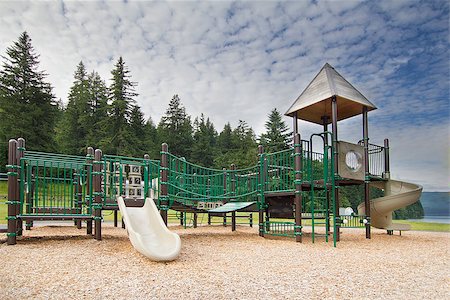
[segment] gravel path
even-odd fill
[[[233,233],[229,227],[214,226],[186,229],[171,227],[182,238],[182,253],[176,261],[168,263],[158,263],[148,260],[133,249],[123,229],[105,226],[103,230],[103,241],[99,242],[85,236],[85,231],[65,226],[45,226],[28,231],[16,246],[0,245],[0,299],[202,299],[298,299],[306,297],[310,299],[360,298],[373,299],[450,299],[450,278],[449,259],[450,233],[404,232],[402,236],[387,236],[384,231],[374,230],[372,241],[365,240],[363,230],[343,229],[342,240],[336,249],[319,238],[313,245],[309,236],[305,236],[303,244],[296,243],[291,239],[258,237],[256,228],[240,227]]]

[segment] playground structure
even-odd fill
[[[258,213],[259,236],[273,235],[291,237],[300,243],[305,232],[303,224],[305,219],[309,220],[312,243],[320,236],[327,242],[332,238],[334,247],[339,240],[340,228],[365,228],[366,239],[371,237],[371,226],[385,229],[391,234],[393,230],[407,230],[408,228],[392,224],[392,211],[416,202],[420,198],[421,186],[390,180],[389,155],[389,143],[386,138],[383,146],[370,144],[368,134],[368,112],[377,108],[327,63],[285,114],[293,118],[293,147],[274,153],[266,153],[260,145],[254,167],[238,170],[234,164],[228,169],[212,169],[193,164],[170,153],[167,144],[162,144],[161,160],[150,160],[147,155],[141,158],[106,155],[99,149],[88,148],[86,157],[26,151],[24,139],[10,140],[8,164],[8,244],[15,244],[17,236],[22,235],[22,228],[31,229],[35,220],[73,220],[79,229],[85,221],[87,233],[101,241],[102,211],[114,212],[114,225],[117,226],[117,212],[120,208],[132,243],[138,251],[156,260],[171,260],[179,254],[180,240],[167,230],[168,210],[176,211],[180,224],[186,226],[188,212],[193,215],[193,227],[197,226],[198,214],[207,214],[209,225],[214,217],[222,217],[224,225],[230,217],[232,230],[236,230],[238,212],[248,213],[249,224],[253,224],[253,212]],[[358,208],[358,214],[339,215],[339,187],[351,185],[364,185],[363,201]],[[338,121],[362,114],[362,139],[357,144],[338,140]],[[323,131],[312,135],[307,139],[301,139],[298,126],[299,118],[323,126]],[[385,197],[370,200],[369,189],[371,185],[385,190]],[[161,254],[171,252],[166,258]],[[158,208],[161,218],[155,213]]]

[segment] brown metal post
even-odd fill
[[[161,191],[160,196],[161,200],[160,205],[160,213],[163,220],[167,226],[168,220],[167,212],[168,204],[168,150],[168,145],[165,143],[162,144],[161,159]]]
[[[294,201],[295,207],[295,231],[294,233],[296,238],[296,242],[302,242],[302,215],[301,217],[302,209],[302,161],[301,163],[302,157],[302,150],[301,139],[300,134],[296,133],[294,136],[294,159],[295,159],[294,163],[295,179],[295,197]]]
[[[94,158],[94,171],[93,175],[94,179],[94,204],[95,202],[94,210],[95,210],[94,214],[95,232],[95,239],[99,241],[103,238],[101,237],[102,205],[101,189],[102,171],[102,151],[96,148]]]
[[[368,150],[369,146],[368,127],[368,111],[366,105],[363,108],[363,130],[364,152],[364,156],[365,162],[364,167],[365,171],[364,192],[365,213],[367,221],[366,226],[366,238],[369,239],[371,238],[370,211],[370,193],[369,186],[370,180],[369,159],[369,155]]]
[[[389,141],[390,140],[386,139],[384,141],[384,169],[383,178],[388,179],[390,178],[390,166],[389,147]]]
[[[114,224],[114,227],[118,227],[118,211],[116,210],[115,209],[113,213],[114,217],[114,222],[113,220]]]
[[[338,118],[338,114],[337,101],[336,96],[332,96],[332,146],[334,153],[334,174],[335,178],[339,175],[338,168],[338,153],[337,149],[338,131],[337,124]],[[335,219],[332,221],[335,222],[339,219],[339,205],[340,207],[338,183],[337,183],[334,191],[336,212]],[[340,225],[338,222],[337,226],[336,235],[336,240],[339,241],[340,239]]]
[[[23,158],[25,149],[25,139],[21,138],[18,138],[17,143],[17,150],[16,159],[17,171],[16,192],[17,201],[16,206],[16,215],[20,215],[22,213],[20,210],[21,205],[20,204],[20,193],[23,193],[24,191],[20,191],[20,187],[19,182],[21,179],[21,173],[22,171],[20,167],[21,165],[21,158]],[[17,235],[20,236],[23,234],[23,223],[22,219],[18,218],[17,221]]]
[[[208,215],[208,225],[211,225],[211,216],[209,212]]]
[[[193,228],[197,228],[197,224],[198,216],[197,212],[193,212]]]
[[[232,213],[232,231],[236,231],[236,213],[234,210]]]
[[[91,175],[92,169],[88,167],[87,174],[88,181],[87,179],[86,184],[87,195],[92,195],[93,189],[93,183],[94,179]],[[92,147],[88,147],[87,150],[87,164],[93,164],[94,153],[94,149]],[[87,226],[86,230],[88,235],[92,234],[92,226],[93,224],[92,219],[88,219],[90,220],[87,220]],[[92,207],[92,203],[87,204]],[[94,199],[90,199],[91,203]]]
[[[8,245],[12,245],[16,244],[17,226],[17,222],[16,205],[17,201],[16,188],[18,178],[17,177],[17,166],[15,165],[16,161],[17,145],[17,141],[11,138],[8,145],[8,194],[8,211],[7,242]]]
[[[184,224],[184,212],[180,212],[180,225],[183,226]]]
[[[298,118],[296,113],[293,117],[293,135],[297,134],[298,132],[299,134],[298,129]]]

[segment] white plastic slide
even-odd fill
[[[370,200],[370,207],[371,225],[377,228],[389,230],[409,230],[411,225],[403,224],[394,224],[392,221],[392,211],[411,205],[419,200],[422,192],[422,187],[416,184],[393,180],[389,180],[385,182],[374,182],[370,185],[380,189],[384,189],[385,195],[384,197],[377,198]],[[363,215],[365,214],[364,202],[358,205],[358,214]]]
[[[143,207],[126,207],[123,197],[118,197],[117,200],[128,234],[130,240],[134,248],[139,252],[154,261],[170,261],[177,258],[181,249],[181,241],[179,235],[170,231],[164,223],[162,218],[154,202],[152,197],[147,198]]]

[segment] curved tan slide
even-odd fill
[[[409,230],[411,225],[403,224],[394,224],[392,221],[392,211],[411,205],[419,200],[422,192],[422,187],[416,184],[393,180],[389,180],[385,182],[374,182],[370,185],[380,189],[384,189],[385,193],[384,197],[377,198],[370,200],[370,206],[371,226],[382,229],[391,230]],[[358,205],[358,215],[364,215],[365,213],[364,202]]]
[[[177,258],[181,249],[181,241],[179,235],[170,231],[164,223],[155,203],[151,197],[147,198],[143,207],[126,207],[123,197],[118,197],[117,202],[127,230],[129,238],[134,248],[143,255],[155,261],[170,261]]]

